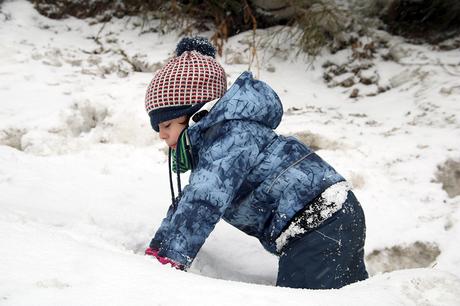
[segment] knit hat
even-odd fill
[[[207,39],[202,37],[194,37],[190,38],[183,38],[176,47],[176,56],[167,63],[164,67],[157,71],[148,87],[145,98],[145,108],[150,117],[150,121],[153,129],[159,133],[159,123],[177,118],[186,115],[191,116],[201,108],[207,102],[214,100],[223,96],[226,90],[226,77],[224,69],[215,61],[215,49]]]

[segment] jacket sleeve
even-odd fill
[[[239,188],[254,165],[259,152],[258,146],[246,123],[233,121],[218,127],[219,131],[210,145],[204,148],[200,148],[200,155],[197,167],[192,173],[189,180],[189,184],[185,187],[176,211],[172,217],[169,226],[169,233],[161,245],[159,255],[166,257],[186,266],[190,266],[197,253],[234,198]]]
[[[162,222],[160,226],[157,230],[153,238],[150,243],[149,247],[152,249],[157,250],[159,249],[169,230],[169,226],[171,219],[172,215],[173,215],[176,208],[172,204],[168,209],[166,217],[162,220]]]

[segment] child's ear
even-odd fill
[[[198,122],[208,114],[208,111],[207,110],[203,110],[198,112],[192,116],[192,119],[195,123]]]

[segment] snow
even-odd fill
[[[322,197],[324,200],[326,206],[333,206],[330,208],[334,211],[338,211],[346,200],[348,193],[348,191],[352,189],[350,182],[340,182],[333,185],[322,193]],[[321,215],[324,217],[332,215],[330,210],[326,209],[326,210],[321,212]]]
[[[128,60],[136,59],[152,69],[160,66],[171,56],[180,37],[177,33],[162,35],[141,28],[136,18],[115,19],[103,25],[73,18],[57,21],[40,16],[28,1],[3,1],[0,11],[0,230],[0,305],[285,305],[460,305],[460,209],[460,196],[449,197],[434,177],[439,165],[449,159],[460,160],[459,50],[438,51],[428,45],[412,45],[397,37],[388,36],[391,50],[397,55],[398,61],[385,61],[376,56],[370,75],[377,73],[380,84],[393,86],[390,90],[371,97],[364,94],[355,99],[348,98],[352,88],[328,87],[323,80],[321,64],[328,60],[340,64],[349,62],[351,54],[346,50],[333,54],[324,54],[312,62],[294,55],[293,46],[259,49],[259,67],[251,67],[258,77],[274,87],[283,102],[286,114],[277,132],[299,136],[308,133],[319,146],[318,154],[328,161],[351,182],[366,214],[367,236],[365,251],[371,278],[338,290],[314,291],[274,287],[277,270],[277,258],[263,250],[258,242],[222,222],[218,224],[187,273],[166,267],[143,255],[143,251],[166,213],[170,198],[164,145],[150,127],[143,103],[145,91],[152,76],[152,72],[135,72]],[[252,40],[251,33],[243,33],[229,39],[221,60],[231,82],[247,67],[250,59],[247,42]],[[411,256],[423,249],[428,260],[422,265]],[[389,271],[382,270],[380,262],[389,262]],[[257,31],[261,38],[271,30]],[[224,62],[226,58],[239,58],[233,62]]]
[[[291,238],[306,232],[307,228],[312,229],[317,227],[336,212],[340,210],[347,199],[348,193],[352,188],[351,184],[347,181],[343,181],[335,184],[326,189],[321,195],[319,205],[311,204],[308,209],[305,210],[300,217],[300,219],[296,219],[290,223],[287,229],[282,232],[275,242],[277,251],[280,252],[289,240]],[[305,225],[303,227],[301,223]]]

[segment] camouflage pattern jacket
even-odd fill
[[[189,267],[196,255],[210,233],[221,218],[247,234],[256,237],[268,251],[276,254],[275,240],[289,224],[294,215],[330,186],[345,179],[308,147],[294,138],[278,135],[273,131],[279,124],[284,113],[279,97],[268,85],[261,81],[255,80],[250,72],[244,72],[204,118],[187,129],[192,148],[192,155],[195,165],[178,205],[171,207],[151,243],[151,247],[159,248],[159,255]]]

